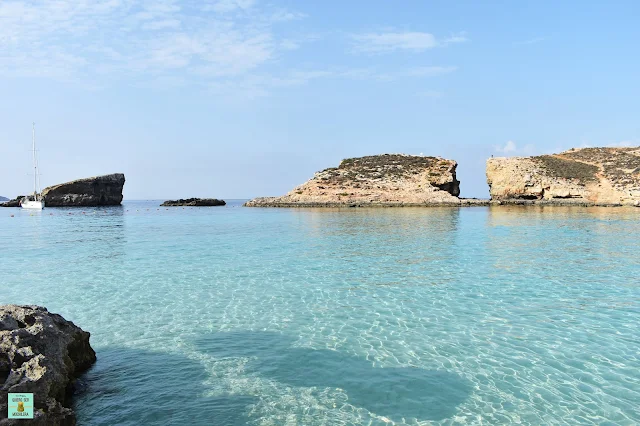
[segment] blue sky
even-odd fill
[[[528,155],[561,151],[571,147],[640,145],[640,54],[640,3],[634,1],[590,2],[363,1],[157,0],[68,0],[46,1],[0,0],[0,195],[13,196],[29,191],[31,121],[36,123],[43,186],[98,174],[120,172],[126,173],[125,199],[157,199],[197,196],[240,198],[282,194],[311,177],[315,171],[336,165],[342,158],[383,153],[436,155],[457,160],[463,197],[488,197],[483,164],[490,155]]]

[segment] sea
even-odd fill
[[[640,208],[529,207],[280,209],[242,207],[242,200],[231,200],[224,208],[159,207],[160,201],[125,201],[122,206],[102,208],[47,208],[40,213],[0,208],[0,303],[43,305],[89,332],[98,361],[81,379],[72,403],[81,425],[640,425]]]

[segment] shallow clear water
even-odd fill
[[[237,203],[215,208],[159,208],[155,202],[127,202],[123,207],[79,210],[47,209],[40,214],[0,208],[0,303],[42,304],[89,331],[99,361],[85,376],[86,386],[75,399],[79,424],[351,425],[556,424],[639,425],[640,419],[640,209],[503,207],[403,209],[250,209]]]

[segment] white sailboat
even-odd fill
[[[33,124],[32,141],[33,160],[34,172],[34,190],[33,194],[22,199],[21,203],[21,207],[25,209],[33,209],[42,210],[45,206],[44,200],[39,192],[39,179],[37,158],[35,144],[35,123]]]

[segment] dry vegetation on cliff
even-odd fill
[[[283,197],[261,198],[248,202],[246,206],[333,205],[351,204],[362,205],[422,205],[427,204],[458,203],[459,185],[454,172],[458,164],[454,161],[436,157],[395,154],[378,155],[344,159],[337,167],[328,168],[316,173],[312,179],[294,189]]]
[[[596,175],[599,170],[597,166],[555,156],[547,155],[532,157],[533,161],[538,162],[548,176],[569,179],[575,179],[587,181],[598,180]]]
[[[613,185],[619,187],[636,184],[640,182],[640,148],[585,148],[578,150],[568,151],[562,154],[564,157],[590,164],[597,164],[601,166],[603,174],[610,180]]]
[[[583,148],[570,150],[559,154],[522,158],[492,158],[487,161],[487,178],[492,199],[504,201],[511,200],[536,200],[548,202],[596,204],[605,205],[640,205],[640,148]]]
[[[381,181],[390,182],[396,182],[423,173],[427,170],[432,186],[439,186],[442,175],[447,173],[451,166],[450,161],[435,157],[411,156],[399,154],[384,154],[376,156],[368,156],[357,158],[350,158],[343,160],[337,168],[328,168],[318,173],[316,177],[329,185],[335,185],[345,188],[350,185],[360,188],[363,184],[368,187],[368,183]]]

